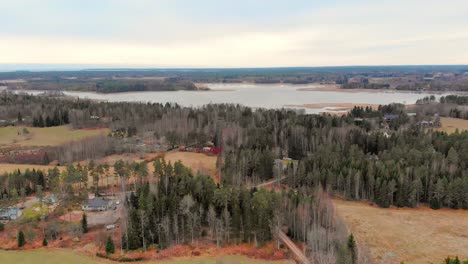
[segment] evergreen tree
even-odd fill
[[[26,242],[25,243],[25,239],[23,231],[19,231],[17,241],[18,247],[22,247],[24,246]]]
[[[357,263],[357,257],[356,246],[356,242],[355,242],[353,234],[351,233],[348,238],[347,245],[349,251],[351,255],[352,262],[353,264]]]
[[[88,231],[88,227],[87,218],[86,214],[83,214],[82,217],[81,221],[81,225],[83,233],[87,233]]]
[[[44,246],[44,247],[48,246],[48,242],[46,238],[47,237],[44,237],[42,242],[42,246]]]
[[[111,254],[115,253],[115,246],[113,241],[111,237],[109,236],[107,240],[105,250],[106,250],[106,254]]]

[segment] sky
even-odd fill
[[[79,0],[0,0],[0,64],[19,65],[81,65],[111,67],[191,67],[195,68],[218,67],[275,67],[310,66],[468,64],[468,0],[239,0]]]

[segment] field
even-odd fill
[[[2,174],[6,172],[9,173],[18,170],[18,169],[23,172],[27,169],[31,169],[30,170],[34,169],[39,170],[46,171],[55,167],[56,166],[41,165],[21,164],[1,164],[0,162],[0,174]],[[58,166],[59,170],[62,170],[66,168],[62,166]]]
[[[468,259],[468,210],[451,210],[447,209],[435,210],[426,207],[414,209],[410,208],[378,208],[362,202],[350,202],[335,200],[335,204],[339,215],[344,219],[347,225],[354,234],[358,242],[368,246],[373,257],[380,263],[399,263],[403,261],[407,263],[442,263],[447,256],[453,256],[457,255],[463,259]]]
[[[29,264],[44,263],[44,259],[49,264],[59,264],[63,263],[72,264],[90,264],[113,263],[119,263],[117,262],[113,262],[95,257],[81,255],[70,250],[58,250],[47,250],[11,251],[0,251],[0,263],[16,263]],[[181,264],[202,263],[206,264],[213,263],[224,263],[226,264],[243,263],[262,264],[271,263],[279,264],[294,263],[290,261],[271,261],[252,259],[242,256],[222,256],[220,257],[195,257],[191,258],[185,257],[154,261],[133,262],[133,263],[148,264]]]
[[[203,174],[209,175],[215,178],[216,174],[216,164],[217,156],[209,156],[201,153],[183,152],[170,152],[165,154],[165,158],[166,162],[170,162],[172,163],[177,162],[179,159],[185,166],[190,167],[195,175],[199,170]]]
[[[11,127],[4,127],[0,128],[0,145],[18,144],[24,146],[56,146],[68,142],[82,139],[86,137],[104,134],[105,135],[109,133],[109,129],[78,130],[74,130],[67,126],[61,126],[44,128],[30,127]]]
[[[443,131],[449,133],[453,133],[458,129],[461,133],[461,131],[468,130],[468,120],[453,118],[445,117],[441,117],[441,122],[442,126],[439,128],[434,129],[437,131]]]

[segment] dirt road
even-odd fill
[[[281,230],[277,230],[277,234],[279,239],[285,244],[292,253],[295,260],[303,264],[311,264],[311,261],[305,256],[300,248]]]

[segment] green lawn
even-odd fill
[[[62,144],[68,142],[82,139],[86,137],[100,135],[100,134],[107,135],[110,130],[108,129],[96,129],[88,130],[78,129],[76,130],[72,129],[68,126],[61,126],[44,128],[30,127],[17,127],[9,126],[9,127],[0,127],[0,145],[18,144],[26,146],[53,146]]]
[[[37,203],[39,204],[35,204],[31,207],[24,210],[21,219],[24,220],[29,220],[33,219],[38,218],[42,215],[47,215],[48,213],[48,206],[44,204],[41,208],[41,204]]]
[[[39,250],[17,251],[0,251],[0,263],[7,263],[11,264],[15,263],[30,264],[60,264],[64,263],[69,264],[90,264],[119,263],[117,262],[113,262],[95,257],[84,256],[73,252],[70,250],[55,250]],[[214,264],[218,263],[231,264],[241,264],[245,263],[262,264],[272,263],[277,264],[295,263],[292,261],[275,261],[273,262],[269,261],[252,259],[242,256],[224,256],[222,257],[205,257],[183,258],[178,258],[159,261],[151,261],[137,262],[135,263],[154,264],[158,263],[165,264],[203,264]]]

